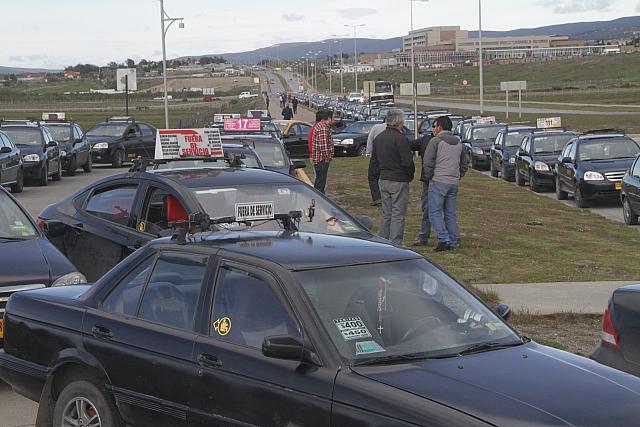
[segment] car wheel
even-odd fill
[[[560,181],[559,177],[556,177],[556,194],[557,200],[566,200],[568,197],[568,193],[565,191],[561,190]]]
[[[478,164],[474,158],[472,156],[471,158],[471,165],[472,169],[478,170],[479,169]]]
[[[83,171],[86,173],[88,173],[92,172],[92,157],[93,156],[89,155],[87,160],[83,167]]]
[[[577,184],[576,183],[576,188],[574,194],[574,199],[575,203],[578,208],[584,208],[588,207],[588,204],[586,200],[585,200],[581,191]]]
[[[638,224],[639,216],[633,212],[629,201],[628,198],[624,198],[623,203],[623,212],[624,220],[627,225],[636,225]]]
[[[58,161],[58,171],[52,175],[52,180],[55,181],[60,181],[62,177],[62,165],[60,161]]]
[[[537,181],[536,177],[534,173],[532,173],[530,177],[530,181],[529,182],[531,191],[538,193],[541,192],[541,188]]]
[[[520,172],[519,168],[516,167],[515,175],[516,185],[522,187],[525,185],[525,181]]]
[[[24,177],[22,169],[21,168],[18,172],[16,183],[11,186],[11,192],[14,193],[20,193],[23,191],[24,185]]]
[[[367,147],[363,143],[357,150],[357,156],[363,157],[366,156]]]
[[[38,185],[41,186],[47,186],[48,184],[48,165],[45,163],[41,170],[41,172],[40,176],[38,180]]]
[[[491,160],[490,165],[490,175],[495,178],[499,177],[498,176],[498,170],[495,168],[493,160]]]
[[[124,160],[124,151],[120,150],[119,150],[114,153],[114,155],[112,161],[112,167],[115,168],[121,168],[123,164]]]
[[[76,170],[78,166],[77,163],[77,157],[74,156],[70,162],[69,161],[69,166],[67,172],[67,173],[69,176],[73,176],[76,174]]]
[[[501,175],[503,180],[506,181],[512,181],[512,180],[507,171],[507,168],[505,164],[503,164],[501,168]]]
[[[121,426],[121,422],[117,411],[114,404],[106,394],[98,386],[87,380],[81,380],[72,382],[65,387],[56,402],[53,417],[53,426],[87,426],[102,427]]]

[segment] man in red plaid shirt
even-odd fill
[[[334,148],[331,131],[333,122],[333,112],[325,110],[322,120],[314,125],[311,148],[311,160],[314,166],[315,176],[315,180],[314,187],[319,191],[324,193],[326,184],[329,166],[334,156]]]

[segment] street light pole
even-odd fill
[[[430,0],[410,0],[411,18],[411,29],[410,33],[411,45],[411,65],[412,87],[412,91],[414,111],[414,134],[416,141],[419,135],[419,131],[418,127],[419,125],[418,120],[417,91],[417,87],[415,77],[415,47],[413,35],[414,28],[413,11],[413,5],[414,1],[419,1],[426,2]]]
[[[338,42],[340,43],[340,90],[341,96],[344,95],[343,73],[344,69],[344,65],[343,58],[344,60],[343,47],[343,37],[348,36],[346,35],[339,35],[335,34],[331,36],[333,37],[337,37],[339,38]]]
[[[166,34],[172,24],[177,21],[180,21],[179,27],[184,29],[183,18],[170,18],[164,10],[164,0],[160,0],[161,24],[162,45],[163,65],[163,77],[164,99],[164,109],[165,129],[169,128],[168,98],[167,68],[166,61]],[[165,22],[169,22],[169,24],[165,27]]]
[[[358,92],[358,71],[357,67],[358,63],[357,46],[357,38],[356,31],[357,27],[362,27],[367,25],[365,24],[357,24],[353,25],[345,24],[346,27],[353,27],[354,35],[354,61],[355,83],[355,92]]]
[[[483,66],[483,55],[482,32],[482,0],[478,0],[479,4],[479,56],[480,90],[480,115],[484,114],[484,89]]]

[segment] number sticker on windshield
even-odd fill
[[[348,341],[361,338],[368,338],[372,336],[366,326],[360,317],[348,317],[350,318],[333,319],[334,323],[342,335],[345,341]]]
[[[290,195],[291,193],[290,189],[286,188],[278,188],[277,191],[279,195]]]

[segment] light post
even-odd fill
[[[347,35],[332,35],[332,37],[339,37],[340,49],[340,91],[341,95],[344,95],[343,72],[344,70],[344,65],[343,61],[344,57],[343,50],[342,38],[346,36]]]
[[[163,76],[164,98],[164,108],[165,128],[169,129],[168,100],[167,70],[166,60],[166,34],[170,27],[175,22],[180,21],[179,28],[184,28],[183,18],[172,18],[164,11],[164,0],[160,0],[161,24],[162,43],[163,65]],[[165,22],[169,22],[169,24],[165,27]]]
[[[427,2],[430,0],[410,0],[411,18],[411,29],[410,33],[411,45],[411,67],[412,87],[412,91],[414,111],[414,134],[416,141],[418,138],[419,132],[418,125],[419,127],[418,121],[417,94],[417,87],[415,79],[415,48],[413,32],[414,31],[413,16],[413,3],[416,1],[423,2]]]
[[[317,56],[323,51],[318,51],[318,52],[314,54],[314,78],[313,76],[314,82],[314,87],[316,92],[318,92],[317,79]]]
[[[356,28],[366,26],[366,24],[357,24],[353,25],[345,24],[345,27],[352,27],[354,32],[354,53],[355,55],[354,60],[355,82],[355,92],[358,92],[358,70],[357,68],[358,62],[357,47],[357,43]]]
[[[483,55],[482,32],[482,5],[481,0],[478,0],[479,4],[479,57],[480,91],[480,115],[484,114],[484,91],[483,68]]]

